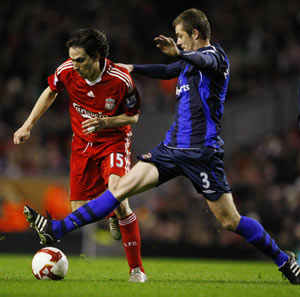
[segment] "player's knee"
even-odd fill
[[[239,220],[238,217],[235,217],[227,215],[226,216],[222,216],[218,219],[224,229],[231,231],[235,231],[237,228]]]
[[[236,229],[235,223],[234,225],[232,222],[226,221],[228,222],[224,222],[224,224],[222,221],[222,227],[227,230],[231,231],[235,231]]]
[[[80,207],[76,206],[71,205],[71,208],[72,212],[73,212],[79,208]]]
[[[114,182],[110,183],[108,188],[109,190],[117,200],[121,201],[125,201],[123,200],[126,199],[126,193],[123,192],[125,192],[123,188],[122,190],[122,186],[119,180]]]
[[[89,201],[71,201],[71,208],[72,212],[73,212],[79,208],[80,207],[87,203]]]
[[[112,192],[117,192],[119,183],[119,180],[115,180],[115,181],[109,183],[109,190]]]

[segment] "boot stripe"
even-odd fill
[[[300,268],[297,262],[296,261],[292,263],[289,268],[291,273],[294,277],[297,277],[300,273]]]
[[[47,220],[45,218],[43,225],[42,223],[42,228],[41,226],[40,231],[43,231],[47,222]]]
[[[42,216],[41,219],[40,219],[38,228],[41,229],[44,223],[46,223],[46,221]]]
[[[35,224],[40,231],[42,231],[45,226],[46,222],[47,224],[47,218],[46,220],[43,216],[39,215],[38,215],[36,219]]]
[[[37,225],[39,221],[40,217],[39,213],[36,218],[35,223]]]
[[[37,227],[39,230],[41,223],[42,225],[43,219],[43,217],[39,215],[38,216],[36,222]]]

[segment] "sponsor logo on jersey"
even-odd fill
[[[104,116],[102,114],[101,112],[97,113],[92,112],[85,109],[80,106],[79,104],[73,103],[73,106],[78,113],[84,118],[92,118],[96,117],[100,118]]]
[[[113,110],[115,107],[115,102],[116,100],[112,98],[106,98],[105,101],[105,109],[109,110]]]
[[[145,153],[147,154],[143,154],[140,156],[144,159],[148,159],[152,157],[152,154],[150,153]]]
[[[207,194],[212,194],[216,192],[213,190],[203,190],[203,192]]]
[[[136,97],[137,96],[133,95],[131,96],[125,100],[125,104],[127,108],[131,108],[135,106],[136,104]]]
[[[190,88],[189,84],[185,84],[187,85],[182,85],[180,88],[176,87],[176,96],[177,96],[179,97],[182,92],[186,92],[190,90]]]
[[[229,76],[229,70],[230,72],[229,68],[230,67],[226,68],[225,72],[222,74],[224,74],[224,78],[227,79]]]
[[[88,96],[92,98],[96,97],[95,96],[93,92],[92,91],[92,90],[88,92],[87,95]]]

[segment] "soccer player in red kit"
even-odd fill
[[[115,188],[121,176],[125,175],[130,168],[130,152],[132,132],[130,125],[138,121],[140,104],[139,95],[127,70],[119,67],[107,58],[109,51],[109,46],[106,36],[103,32],[93,29],[80,29],[74,33],[67,43],[69,58],[57,68],[54,74],[48,77],[48,86],[40,96],[26,121],[14,134],[14,144],[20,144],[29,139],[31,129],[37,121],[56,99],[58,93],[66,89],[69,96],[69,110],[73,134],[71,150],[70,171],[70,193],[71,207],[73,211],[82,206],[105,191],[107,187]],[[140,236],[137,218],[130,208],[127,199],[114,211],[118,219],[110,218],[114,238],[118,237],[118,227],[120,229],[124,247],[130,269],[130,282],[143,282],[147,281],[142,264],[140,252]]]

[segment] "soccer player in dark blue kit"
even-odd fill
[[[223,162],[223,142],[219,135],[221,130],[220,122],[222,115],[229,77],[229,61],[223,49],[218,44],[210,45],[210,25],[204,13],[196,9],[189,9],[180,14],[173,22],[177,38],[177,45],[173,39],[161,35],[154,39],[158,48],[166,55],[177,58],[179,61],[166,65],[157,64],[151,65],[130,65],[120,64],[131,72],[139,73],[151,78],[162,79],[168,79],[178,77],[178,83],[176,89],[176,110],[174,123],[166,134],[165,140],[148,153],[138,157],[140,161],[124,176],[114,188],[110,188],[99,197],[89,202],[69,215],[63,220],[57,221],[45,218],[28,206],[24,206],[24,213],[32,227],[36,229],[43,244],[51,244],[70,231],[103,218],[119,205],[122,200],[164,183],[178,176],[184,176],[190,180],[197,191],[205,197],[212,212],[223,227],[239,234],[255,247],[266,255],[271,257],[279,269],[292,284],[300,284],[300,268],[297,263],[295,255],[289,251],[285,252],[281,250],[259,222],[251,218],[240,215],[235,206],[230,188],[227,182]]]

